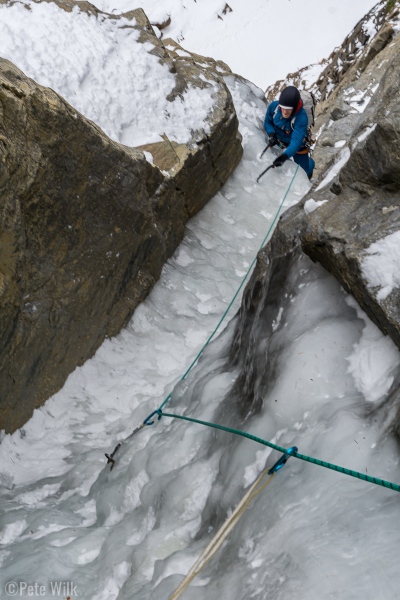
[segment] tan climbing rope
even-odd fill
[[[261,474],[248,491],[237,506],[235,510],[220,528],[214,537],[191,568],[186,576],[179,586],[170,597],[169,600],[176,600],[189,585],[192,581],[205,567],[221,546],[229,534],[233,529],[245,511],[252,501],[271,481],[275,473],[272,473],[268,479],[263,482],[264,477],[269,473],[267,468]]]

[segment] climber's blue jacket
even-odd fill
[[[301,100],[295,112],[287,119],[283,117],[278,101],[273,101],[268,107],[265,117],[264,124],[264,128],[268,135],[275,134],[279,140],[286,146],[284,153],[290,158],[294,156],[297,152],[305,153],[306,149],[305,144],[305,139],[307,135],[308,125],[308,117]]]

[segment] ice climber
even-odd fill
[[[308,117],[303,105],[299,90],[293,86],[288,86],[281,93],[278,101],[274,101],[268,106],[264,122],[264,128],[269,137],[269,143],[271,147],[277,145],[283,149],[283,153],[278,156],[273,163],[273,167],[281,167],[287,159],[293,158],[294,162],[304,169],[309,179],[311,179],[315,163],[313,159],[309,156],[309,150],[306,145],[308,129]]]

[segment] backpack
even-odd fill
[[[315,97],[311,92],[304,90],[300,92],[303,103],[303,107],[306,112],[308,119],[308,131],[315,125],[315,108],[317,103]],[[293,128],[296,117],[294,117],[291,122],[292,130]]]
[[[303,107],[307,115],[308,119],[307,135],[306,140],[311,143],[315,143],[312,139],[312,134],[311,130],[315,123],[315,108],[317,103],[314,95],[310,92],[305,90],[300,91],[301,98],[303,102]],[[296,114],[291,120],[291,126],[294,130],[294,125],[296,118]],[[279,107],[279,103],[274,112],[274,118],[276,114]]]

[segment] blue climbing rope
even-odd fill
[[[163,412],[162,410],[158,409],[144,421],[143,425],[152,425],[155,421],[153,418],[156,414],[159,420],[164,417],[179,419],[213,428],[244,437],[282,453],[282,456],[268,472],[270,474],[274,473],[283,467],[291,456],[298,459],[362,480],[370,483],[390,489],[400,493],[400,485],[377,478],[324,461],[305,455],[299,453],[296,446],[286,449],[263,439],[243,431],[210,422],[200,420],[186,416]]]
[[[221,325],[225,319],[255,264],[257,259],[257,255],[253,260],[232,299],[215,328],[205,343],[179,381],[182,381],[186,378],[197,362],[203,353],[205,349],[215,336]],[[263,248],[278,218],[284,203],[289,193],[300,166],[297,165],[295,172],[280,204],[273,220],[259,248],[259,252]],[[162,409],[167,403],[171,399],[172,393],[170,393],[161,404],[159,408]]]
[[[232,299],[215,328],[203,346],[180,379],[180,381],[184,381],[203,353],[205,349],[215,336],[221,325],[225,319],[232,306],[255,264],[257,259],[257,255],[253,260]],[[111,454],[105,454],[107,460],[107,464],[111,464],[111,471],[115,464],[115,459],[113,458],[122,445],[126,443],[131,437],[143,428],[147,424],[151,424],[146,422],[154,416],[158,410],[162,410],[171,398],[172,396],[172,392],[167,395],[167,396],[156,411],[155,411],[148,416],[143,423],[133,430],[129,436],[119,442],[118,443]],[[296,176],[299,169],[299,165],[297,165],[288,187],[284,195],[273,220],[259,248],[260,251],[265,244],[278,218],[284,203],[289,193]]]
[[[291,456],[304,461],[377,485],[390,489],[394,491],[400,492],[400,485],[377,478],[324,461],[305,455],[300,454],[296,446],[286,449],[263,439],[243,431],[217,424],[175,414],[166,413],[162,410],[172,396],[171,392],[164,400],[158,409],[155,410],[144,419],[143,423],[134,429],[128,437],[118,443],[114,450],[110,455],[106,453],[107,463],[111,463],[111,470],[115,463],[114,456],[121,446],[135,434],[143,428],[154,424],[156,419],[160,420],[163,416],[187,421],[199,424],[241,436],[269,447],[283,454],[268,472],[270,475],[274,474],[283,467]],[[214,337],[220,326],[224,320],[243,286],[256,261],[255,257],[241,283],[228,306],[217,325],[199,352],[181,378],[180,381],[184,380],[197,362],[207,346]],[[260,249],[264,246],[279,215],[298,171],[298,165],[272,222],[261,244]]]

